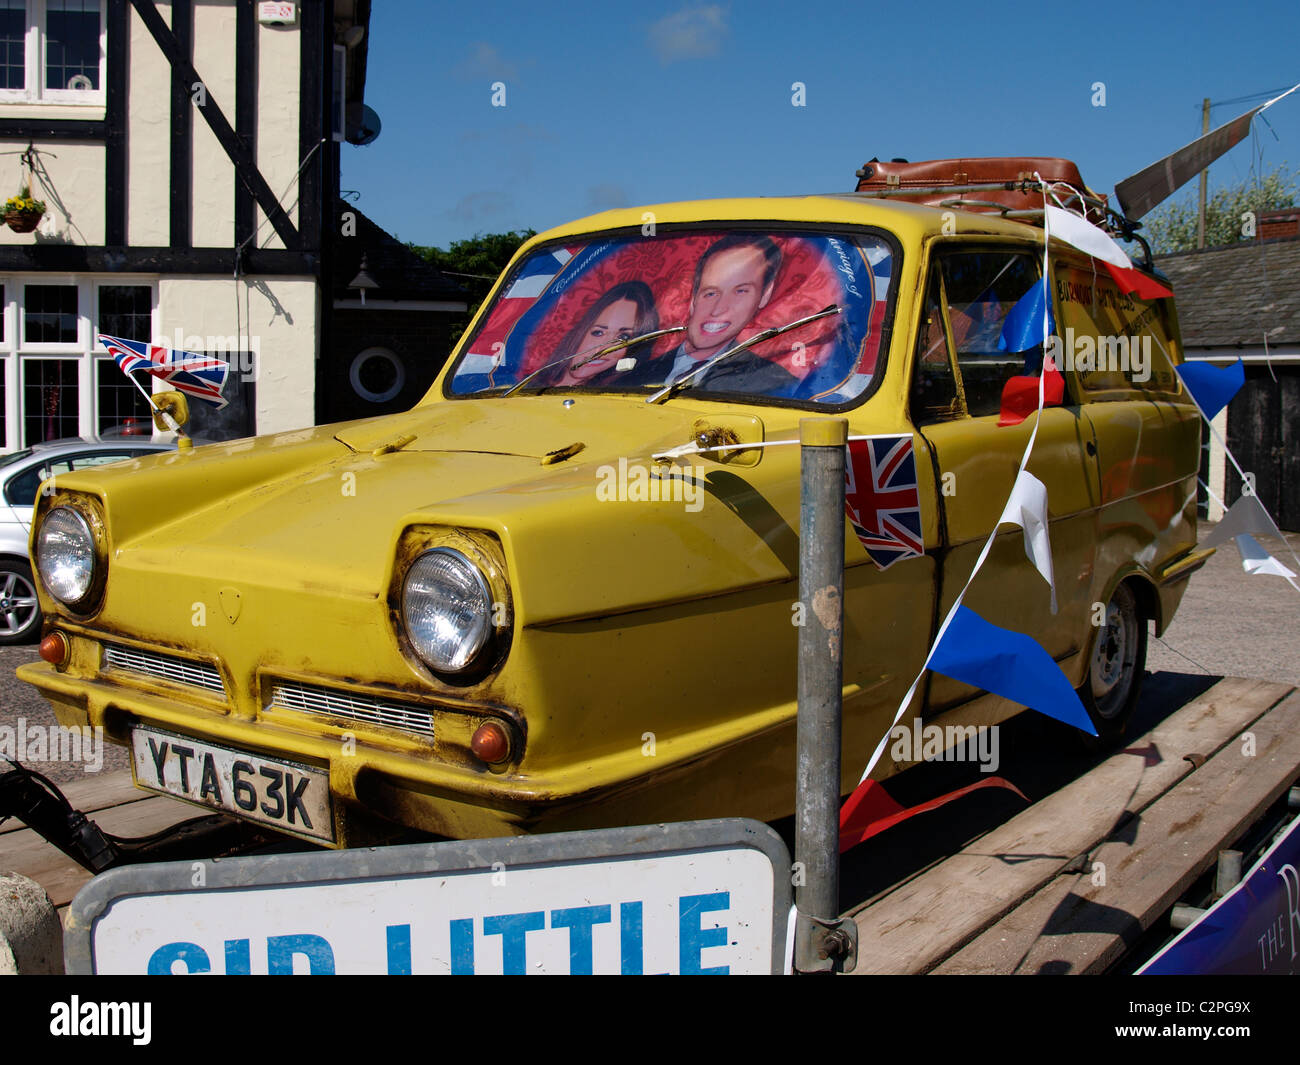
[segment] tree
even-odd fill
[[[536,233],[533,229],[493,234],[478,234],[471,238],[452,242],[448,249],[432,246],[409,245],[411,249],[431,264],[451,277],[470,293],[469,318],[473,316],[497,279],[520,246]],[[453,340],[457,340],[463,331],[463,327],[453,329]]]
[[[1295,206],[1300,186],[1284,164],[1256,181],[1248,179],[1235,185],[1223,187],[1208,198],[1206,210],[1205,247],[1220,247],[1256,239],[1258,214],[1264,211]],[[1165,204],[1150,214],[1143,224],[1142,233],[1150,243],[1154,254],[1161,255],[1196,249],[1197,242],[1198,196],[1194,191],[1178,201]],[[1251,213],[1256,217],[1253,221],[1243,217]]]

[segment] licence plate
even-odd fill
[[[132,730],[132,772],[136,785],[298,834],[333,843],[334,831],[328,771],[294,763],[262,757],[151,728],[137,727]]]

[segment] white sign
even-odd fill
[[[756,822],[728,820],[520,838],[127,867],[100,875],[77,896],[68,918],[69,972],[124,974],[648,974],[667,973],[758,974],[779,971],[790,896],[788,854],[776,833]]]
[[[271,2],[260,2],[258,8],[259,23],[266,25],[291,25],[296,22],[297,4],[293,2]]]

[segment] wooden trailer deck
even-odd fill
[[[1300,777],[1300,690],[1266,681],[1225,678],[1120,752],[934,866],[852,911],[859,929],[858,974],[1098,973],[1118,959],[1239,836]]]

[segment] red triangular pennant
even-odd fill
[[[1108,262],[1100,260],[1123,293],[1134,293],[1143,300],[1148,300],[1173,297],[1172,291],[1142,271],[1136,268],[1125,269]]]
[[[871,779],[864,780],[843,804],[840,817],[840,853],[844,852],[872,837],[915,815],[933,810],[974,791],[989,787],[1000,787],[1011,791],[1028,802],[1027,796],[1003,777],[993,776],[934,798],[910,808],[905,808],[889,795],[883,785]]]

